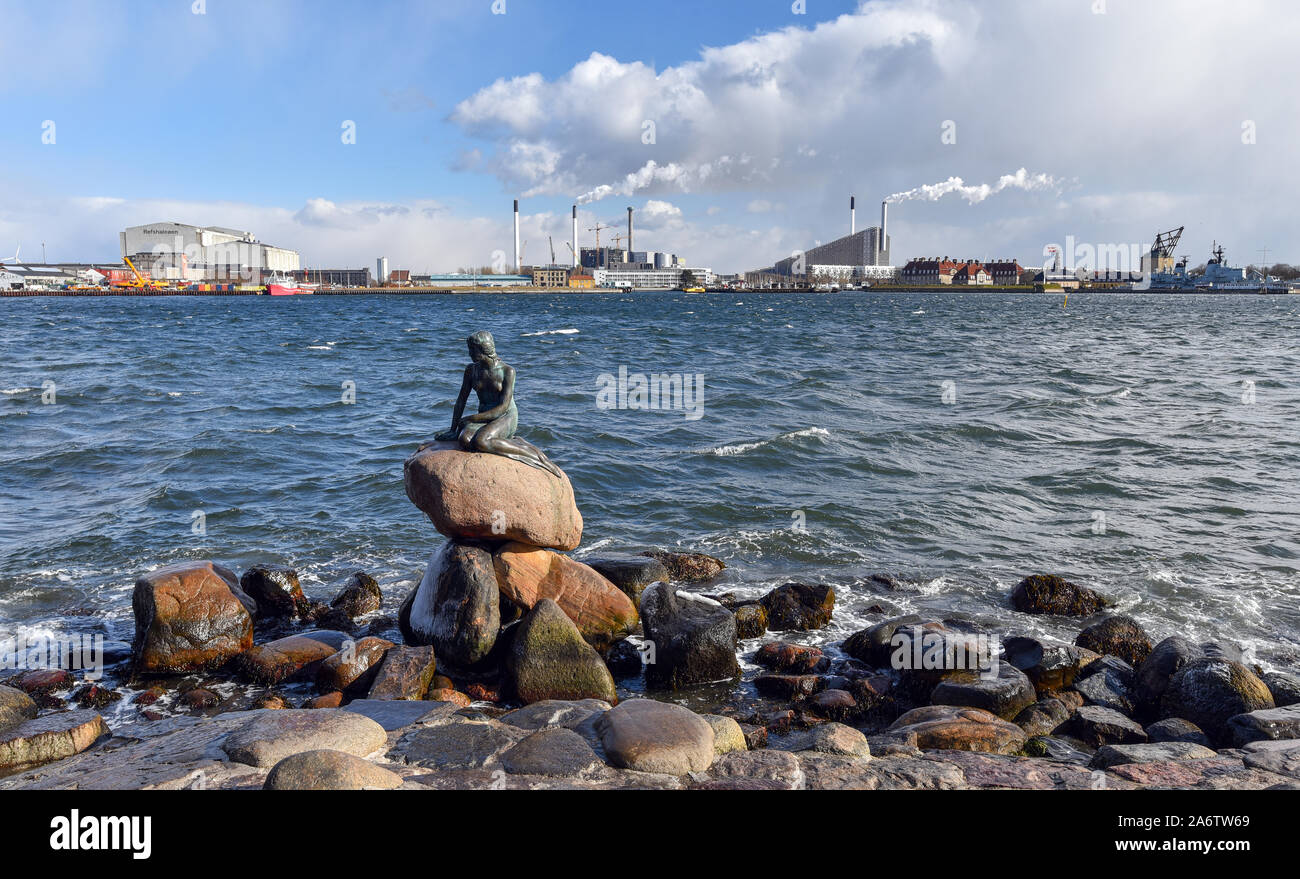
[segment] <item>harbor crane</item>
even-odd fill
[[[592,231],[595,233],[596,249],[599,250],[600,246],[600,231],[603,229],[613,228],[615,227],[605,224],[601,224],[598,220],[595,227],[589,227],[587,231]]]
[[[1183,225],[1178,228],[1156,233],[1156,241],[1152,242],[1151,251],[1152,259],[1171,259],[1174,255],[1174,248],[1178,246],[1178,239],[1183,237]]]
[[[556,265],[556,260],[555,253],[552,236],[548,235],[548,242],[550,250],[551,264],[552,266]]]

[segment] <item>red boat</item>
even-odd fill
[[[276,296],[301,295],[311,295],[314,291],[314,285],[301,285],[295,279],[274,276],[266,283],[266,288],[269,295]]]

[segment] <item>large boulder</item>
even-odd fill
[[[1287,706],[1260,710],[1237,715],[1229,719],[1228,725],[1235,747],[1243,747],[1253,741],[1300,740],[1300,703]]]
[[[1070,686],[1086,669],[1089,665],[1101,657],[1094,652],[1076,645],[1042,645],[1040,654],[1032,662],[1026,661],[1034,656],[1033,652],[1008,657],[1009,661],[1026,673],[1040,695],[1056,692]]]
[[[1146,732],[1151,743],[1176,742],[1188,742],[1202,745],[1208,747],[1210,743],[1208,738],[1198,726],[1182,718],[1174,717],[1154,722],[1146,727]]]
[[[1063,616],[1086,616],[1101,611],[1109,603],[1093,590],[1074,584],[1056,575],[1036,574],[1025,578],[1016,585],[1011,594],[1011,603],[1017,611],[1034,614],[1051,614]]]
[[[817,647],[781,641],[775,641],[762,645],[755,654],[754,661],[759,665],[780,673],[803,674],[823,672],[830,666],[830,660],[821,649]]]
[[[287,757],[307,751],[325,749],[341,751],[363,758],[387,744],[387,733],[379,723],[358,713],[330,708],[313,710],[297,709],[252,712],[250,719],[227,736],[220,747],[232,761],[262,768],[271,768]]]
[[[646,639],[653,644],[653,662],[646,665],[647,683],[654,688],[676,689],[695,684],[738,678],[741,671],[736,656],[737,636],[735,616],[716,602],[690,593],[679,592],[676,586],[668,583],[655,583],[643,592],[641,606],[642,622]]]
[[[1128,744],[1145,743],[1148,737],[1142,726],[1114,709],[1093,705],[1086,705],[1077,709],[1065,726],[1067,732],[1093,748],[1108,744]]]
[[[914,709],[902,714],[886,731],[899,736],[916,737],[916,746],[924,750],[958,750],[1005,754],[1015,753],[1023,747],[1028,737],[1020,727],[981,709],[956,706],[932,705]]]
[[[843,642],[842,649],[846,654],[872,667],[881,668],[891,666],[890,659],[895,650],[892,642],[895,634],[899,629],[922,625],[922,616],[911,614],[888,619],[852,634]]]
[[[345,581],[330,603],[330,607],[340,611],[350,618],[355,618],[379,610],[382,604],[382,592],[375,578],[360,570],[351,574]]]
[[[1190,662],[1203,656],[1203,650],[1180,637],[1172,636],[1159,642],[1136,668],[1134,691],[1135,709],[1143,716],[1154,716],[1159,713],[1161,701],[1171,679],[1175,673]]]
[[[426,697],[437,671],[437,663],[434,648],[430,646],[395,646],[385,650],[366,697],[372,700],[421,700]]]
[[[1075,645],[1102,655],[1115,655],[1135,667],[1142,663],[1151,652],[1152,646],[1148,636],[1137,621],[1128,616],[1116,615],[1105,618],[1083,630],[1076,638]]]
[[[500,598],[492,554],[480,546],[449,540],[431,556],[423,578],[400,608],[398,618],[400,629],[408,645],[433,645],[439,656],[454,665],[471,666],[483,660],[494,647],[500,627]]]
[[[407,498],[429,516],[438,532],[452,538],[522,542],[534,546],[570,551],[580,544],[583,523],[567,476],[557,477],[548,472],[499,455],[461,451],[452,443],[436,443],[408,458],[403,468]]]
[[[357,790],[390,789],[398,787],[403,783],[402,777],[392,771],[347,752],[329,749],[318,749],[294,754],[283,759],[272,768],[263,786],[267,790]]]
[[[632,599],[635,604],[639,604],[641,593],[652,583],[670,579],[669,573],[665,565],[657,559],[642,555],[613,555],[607,556],[585,558],[585,563],[616,586]]]
[[[1113,656],[1107,656],[1090,664],[1079,679],[1074,682],[1073,689],[1083,697],[1086,703],[1112,708],[1128,715],[1134,714],[1133,690],[1134,670],[1121,660]]]
[[[241,677],[250,682],[270,686],[289,680],[310,679],[314,677],[321,664],[352,641],[347,633],[329,630],[314,630],[289,636],[250,648],[236,659],[235,666]]]
[[[138,674],[166,674],[208,670],[219,666],[252,646],[255,602],[239,588],[233,571],[208,561],[193,561],[165,566],[142,576],[136,581],[132,602],[135,620],[135,634],[133,644],[133,673]]]
[[[644,551],[642,555],[659,561],[666,569],[671,580],[682,582],[703,582],[715,578],[726,566],[721,560],[703,553],[670,551],[656,549]]]
[[[626,702],[600,716],[595,725],[609,760],[615,766],[637,771],[683,775],[708,769],[715,757],[715,739],[713,729],[706,720],[683,706],[646,699],[634,699]]]
[[[597,699],[612,703],[617,701],[614,680],[599,655],[585,640],[575,624],[555,601],[543,597],[515,628],[506,661],[508,679],[519,699],[526,703],[552,699],[561,700]]]
[[[38,708],[34,700],[26,693],[18,689],[8,686],[0,685],[0,732],[15,727],[37,715]]]
[[[577,777],[603,766],[603,762],[583,736],[569,729],[558,726],[548,726],[534,731],[501,755],[501,765],[507,773],[516,774],[563,777]]]
[[[1223,747],[1231,742],[1232,732],[1228,722],[1236,715],[1275,707],[1273,699],[1266,685],[1249,669],[1240,663],[1224,658],[1207,656],[1189,662],[1173,675],[1162,698],[1162,717],[1181,717],[1199,726],[1216,746]]]
[[[1034,686],[1023,672],[1006,662],[998,662],[996,670],[980,671],[958,671],[947,675],[932,691],[931,702],[935,705],[965,706],[984,710],[1007,720],[1014,718],[1024,709],[1036,702],[1036,692]]]
[[[542,598],[552,600],[572,619],[589,643],[603,648],[630,633],[636,626],[638,619],[636,606],[626,594],[592,568],[567,556],[519,543],[508,543],[497,551],[493,558],[500,595],[523,610],[533,609]]]
[[[370,688],[379,664],[387,650],[395,645],[390,641],[381,637],[369,636],[352,643],[346,643],[344,647],[324,660],[317,670],[315,678],[318,691],[325,693],[334,691],[355,692],[365,692]]]
[[[1049,697],[1038,701],[1026,707],[1014,718],[1014,722],[1032,736],[1049,736],[1068,720],[1071,712],[1059,699]]]
[[[1090,764],[1093,769],[1105,769],[1116,765],[1131,764],[1154,763],[1170,761],[1211,759],[1217,756],[1216,752],[1202,745],[1188,742],[1163,742],[1159,743],[1123,744],[1104,745],[1098,749]]]
[[[776,588],[764,595],[760,602],[767,612],[768,628],[776,631],[797,630],[802,631],[820,629],[831,621],[836,595],[830,586],[790,582]]]
[[[301,589],[297,571],[289,566],[261,564],[248,569],[240,579],[240,588],[255,602],[258,618],[282,618],[298,616],[306,611],[308,603]]]
[[[1291,673],[1274,671],[1264,673],[1261,677],[1269,688],[1278,707],[1300,704],[1300,676]]]
[[[35,766],[72,756],[83,751],[109,731],[100,714],[92,710],[76,710],[50,713],[40,717],[28,720],[7,729],[0,728],[0,777],[12,770]]]

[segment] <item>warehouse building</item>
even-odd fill
[[[237,278],[257,281],[266,274],[290,274],[301,268],[298,252],[262,243],[250,232],[220,227],[202,227],[172,222],[162,222],[127,228],[120,233],[120,249],[123,257],[131,259],[141,271],[148,271],[155,280],[223,280]]]
[[[300,283],[305,283],[331,287],[370,287],[373,279],[370,268],[318,268],[300,269],[292,273],[293,277]]]
[[[32,290],[57,289],[84,282],[76,272],[56,266],[18,263],[20,264],[0,264],[0,289],[9,290]]]

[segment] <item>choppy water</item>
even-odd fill
[[[22,299],[0,302],[0,631],[95,632],[130,640],[130,588],[137,573],[173,560],[212,557],[240,570],[257,561],[298,566],[308,592],[328,599],[335,579],[359,567],[377,576],[393,609],[415,581],[438,536],[402,493],[402,459],[447,424],[471,330],[491,329],[504,359],[518,368],[522,432],[569,472],[587,525],[581,554],[661,545],[704,550],[726,559],[728,586],[756,593],[792,577],[833,582],[841,597],[831,629],[815,637],[837,639],[860,624],[865,606],[967,613],[1010,630],[1072,638],[1076,627],[1012,613],[1007,592],[1026,572],[1055,571],[1112,594],[1156,636],[1177,633],[1252,643],[1265,664],[1293,665],[1300,654],[1300,489],[1297,485],[1300,297],[1073,295],[1064,309],[1059,296],[885,294],[741,295]],[[681,411],[605,411],[596,406],[599,375],[627,370],[704,375],[703,417],[692,421]],[[891,591],[867,579],[876,572],[899,577],[903,586]],[[344,382],[355,382],[356,404],[341,403]],[[206,516],[206,535],[192,533],[195,510]],[[46,381],[55,382],[56,404],[41,403]]]

